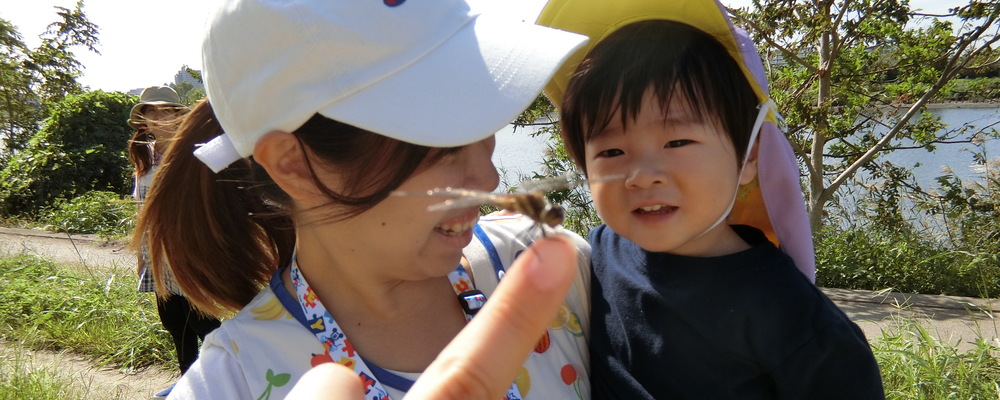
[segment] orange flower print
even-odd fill
[[[551,344],[551,338],[547,329],[544,334],[537,343],[533,351],[540,354],[546,352],[549,348]]]
[[[565,364],[560,371],[560,375],[565,385],[572,385],[577,395],[578,399],[583,399],[583,396],[581,392],[577,372],[574,367],[570,364]]]

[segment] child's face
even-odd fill
[[[702,121],[692,112],[683,97],[672,99],[666,115],[650,90],[645,96],[639,114],[623,129],[620,116],[617,112],[603,133],[585,144],[586,165],[595,207],[602,220],[616,232],[649,251],[704,257],[727,254],[744,249],[746,245],[725,223],[715,224],[727,212],[738,185],[750,182],[756,174],[756,162],[749,162],[741,178],[736,152],[729,138],[716,121]],[[623,179],[600,179],[622,175]]]

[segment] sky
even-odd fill
[[[173,82],[174,76],[184,65],[201,70],[200,46],[205,23],[206,10],[219,0],[86,0],[83,10],[85,15],[99,27],[99,56],[80,47],[73,51],[84,67],[83,75],[79,80],[83,85],[107,91],[124,91]],[[30,49],[39,43],[38,35],[44,32],[47,25],[57,20],[55,5],[72,9],[77,0],[0,0],[0,17],[13,23]],[[470,0],[490,9],[532,21],[546,0]],[[931,12],[942,12],[963,2],[963,0],[910,0],[911,7]],[[721,0],[726,6],[737,7],[749,5],[751,0]]]

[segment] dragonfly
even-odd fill
[[[509,211],[524,214],[539,224],[554,228],[562,224],[565,217],[565,212],[562,206],[550,202],[543,196],[546,192],[573,188],[587,182],[579,173],[569,172],[560,175],[538,180],[528,180],[523,182],[518,191],[510,193],[496,193],[469,189],[448,187],[431,189],[424,193],[393,192],[394,195],[410,195],[442,197],[450,197],[446,200],[429,206],[427,211],[441,211],[482,205],[487,204],[497,206]]]

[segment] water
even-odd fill
[[[939,145],[933,153],[922,149],[897,151],[881,157],[901,167],[911,168],[919,184],[927,189],[936,187],[936,178],[943,175],[942,169],[947,167],[967,183],[982,182],[984,177],[981,166],[974,166],[971,150],[977,150],[969,143]],[[534,132],[537,128],[530,127],[514,129],[513,125],[509,125],[497,133],[497,146],[492,160],[501,172],[501,187],[515,185],[524,177],[531,176],[533,172],[542,171],[542,161],[551,141],[544,136],[531,137],[529,133]],[[980,107],[957,107],[932,109],[932,113],[941,117],[943,122],[953,129],[967,124],[980,129],[990,126],[1000,130],[1000,106]],[[1000,139],[992,138],[987,140],[985,146],[987,158],[991,160],[1000,159]]]
[[[524,127],[515,129],[514,125],[508,125],[502,130],[496,133],[496,147],[492,160],[500,173],[501,177],[500,189],[518,185],[523,179],[533,176],[533,172],[541,172],[544,158],[547,150],[552,143],[545,134],[531,137],[531,133],[536,132],[540,127]]]
[[[993,160],[992,168],[996,168],[1000,155],[1000,139],[992,138],[986,140],[982,148],[969,143],[941,144],[932,153],[922,149],[896,151],[886,155],[885,159],[900,167],[910,168],[920,186],[926,189],[937,187],[936,178],[947,174],[951,171],[966,183],[984,183],[984,165],[974,163],[973,153],[985,150],[986,160]],[[1000,107],[964,108],[944,108],[931,110],[933,114],[941,117],[943,123],[948,125],[947,129],[955,129],[967,125],[971,127],[969,134],[984,129],[1000,129]]]

